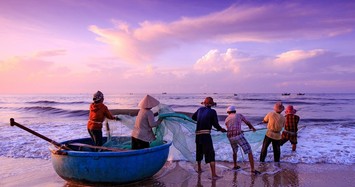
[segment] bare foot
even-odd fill
[[[212,178],[212,180],[216,180],[224,177],[222,176],[214,175],[216,176],[212,176],[211,180]]]

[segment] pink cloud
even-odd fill
[[[154,21],[142,21],[137,28],[131,28],[127,23],[120,21],[114,21],[115,28],[101,28],[95,25],[90,26],[88,29],[98,35],[98,40],[108,44],[114,49],[116,55],[128,62],[135,63],[143,63],[150,62],[158,55],[165,51],[170,50],[176,47],[186,45],[193,45],[194,42],[206,42],[231,43],[247,41],[260,42],[301,39],[312,39],[326,37],[331,37],[353,31],[353,25],[355,25],[355,19],[348,19],[349,15],[348,11],[342,11],[342,7],[348,5],[344,4],[338,4],[338,6],[324,5],[305,5],[301,3],[294,2],[290,3],[268,4],[257,6],[239,5],[235,5],[221,11],[198,17],[183,17],[180,19],[172,22]],[[337,17],[330,16],[330,12],[336,13]],[[322,6],[319,11],[316,6]]]

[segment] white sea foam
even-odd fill
[[[336,95],[328,95],[314,94],[302,99],[294,98],[282,99],[295,104],[299,110],[298,114],[301,116],[301,126],[307,126],[298,132],[298,143],[296,152],[291,152],[291,145],[288,141],[281,149],[281,162],[300,163],[320,163],[351,164],[355,164],[355,130],[354,117],[352,113],[355,109],[355,94]],[[49,143],[17,127],[11,127],[9,124],[9,117],[15,117],[16,121],[58,142],[74,139],[89,137],[86,127],[87,120],[87,116],[74,117],[79,113],[73,112],[73,117],[64,117],[55,113],[46,112],[41,108],[35,106],[43,104],[34,102],[29,104],[28,101],[45,100],[38,95],[37,99],[29,98],[10,98],[2,97],[0,100],[0,130],[1,134],[0,149],[0,156],[20,158],[37,158],[50,159],[50,153],[48,149]],[[238,95],[238,106],[253,124],[257,124],[260,120],[272,107],[272,103],[280,98],[279,96],[257,94],[253,95]],[[191,105],[185,109],[183,106],[192,103],[197,103],[205,95],[178,96],[174,97],[167,95],[157,97],[162,101],[178,106],[177,111],[193,111],[197,109],[199,105]],[[232,150],[228,141],[220,132],[213,131],[214,146],[216,153],[216,160],[232,162]],[[261,131],[244,133],[251,144],[255,161],[259,161],[261,146],[265,132]],[[221,107],[216,109],[219,114],[224,114],[225,108],[228,104],[235,102],[235,96],[214,96]],[[110,96],[107,100],[110,108],[120,108],[120,106],[136,106],[139,99],[133,98],[125,100],[121,100],[119,106]],[[110,126],[119,135],[130,135],[130,129],[121,125],[119,122],[110,122]],[[187,160],[173,146],[170,150],[169,160]],[[66,99],[66,102],[74,102],[81,101],[90,96],[79,96],[72,99]],[[273,161],[273,157],[272,146],[270,145],[266,161]],[[247,155],[242,155],[241,149],[238,154],[238,161],[248,161]],[[82,110],[89,108],[85,102],[82,106],[75,103],[75,109]],[[60,101],[62,97],[45,97],[46,100],[55,101]],[[194,140],[188,142],[190,147],[194,147]],[[32,110],[27,111],[23,111],[24,106],[28,107]],[[65,116],[73,111],[64,111]],[[66,109],[71,107],[61,103]],[[44,102],[46,106],[52,104]],[[40,109],[40,112],[31,111]],[[58,106],[57,104],[51,108]]]

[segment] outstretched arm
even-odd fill
[[[249,128],[250,129],[254,132],[256,131],[256,130],[252,124],[247,120],[244,118],[243,117],[243,121]]]

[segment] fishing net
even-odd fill
[[[172,147],[169,151],[177,151],[184,157],[179,159],[185,159],[191,162],[195,162],[195,138],[196,122],[189,117],[185,115],[180,113],[176,113],[172,108],[163,104],[161,104],[154,109],[159,113],[159,117],[163,119],[161,124],[156,128],[152,128],[157,138],[150,145],[151,147],[163,144],[164,140],[172,141]],[[131,149],[131,144],[130,140],[124,141],[119,137],[112,127],[108,132],[108,141],[102,146],[127,149]],[[260,146],[260,143],[264,137],[266,131],[257,131],[256,134],[249,133],[245,133],[246,138],[251,145],[254,145],[253,150]],[[134,126],[136,116],[122,115],[116,115],[120,119],[120,123],[125,126],[132,131]],[[229,144],[228,138],[226,137],[226,133],[220,133],[213,130],[211,134],[214,144]],[[258,142],[258,145],[251,144]]]

